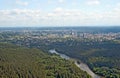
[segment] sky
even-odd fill
[[[120,0],[0,0],[0,27],[19,26],[32,26],[30,27],[37,26],[120,26]]]

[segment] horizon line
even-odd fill
[[[114,25],[116,26],[112,25],[108,26],[109,25],[103,25],[99,26],[97,25],[95,26],[0,26],[0,28],[35,28],[33,27],[40,28],[45,28],[50,27],[48,28],[59,27],[120,27],[120,25]]]

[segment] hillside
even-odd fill
[[[47,52],[43,52],[37,49],[32,48],[32,49],[21,47],[16,46],[11,44],[5,43],[0,43],[0,78],[91,78],[87,73],[82,71],[74,65],[74,63],[70,61],[63,59],[56,55],[45,53]]]
[[[60,41],[56,42],[50,43],[49,48],[54,48],[58,51],[57,52],[63,53],[71,57],[76,58],[81,60],[85,63],[97,74],[106,78],[120,78],[120,43],[115,41],[110,41],[98,42],[82,41],[84,42],[80,41],[66,40],[68,41],[58,42]]]

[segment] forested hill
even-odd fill
[[[32,49],[21,47],[16,46],[11,44],[5,43],[0,43],[0,78],[91,78],[87,73],[82,71],[74,65],[74,63],[70,61],[63,59],[56,55],[50,54],[48,54],[37,49]]]

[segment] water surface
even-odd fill
[[[79,65],[77,61],[79,61],[74,59],[75,63],[75,65],[81,69],[81,70],[86,71],[90,76],[91,74],[92,78],[101,78],[101,77],[97,75],[93,72],[92,73],[91,69],[88,67],[89,66],[84,63],[80,62],[80,63]],[[55,53],[53,54],[61,55],[59,56],[67,60],[71,59],[73,59],[68,56],[64,54],[59,53],[54,49],[48,51],[51,53]]]

